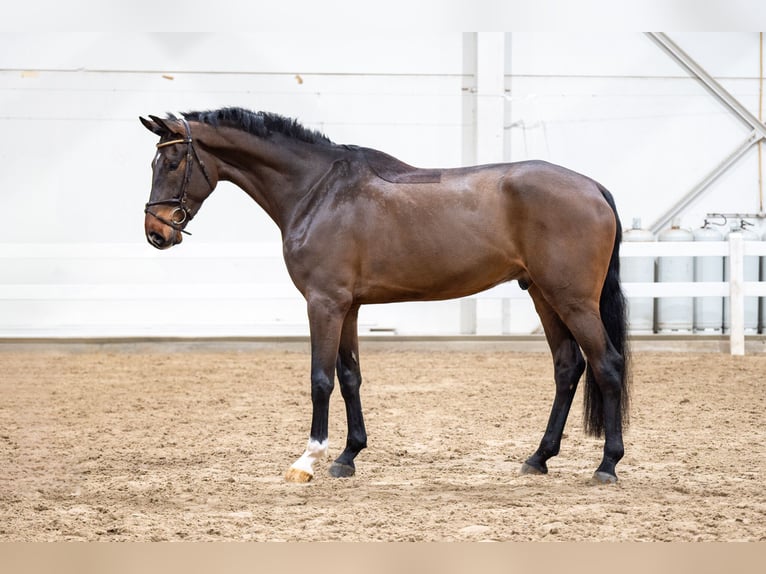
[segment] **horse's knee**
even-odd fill
[[[317,402],[328,401],[334,389],[334,381],[333,377],[328,375],[322,371],[317,371],[312,373],[311,378],[311,389],[312,401]]]
[[[340,388],[342,397],[347,400],[352,399],[359,396],[359,391],[362,381],[361,376],[350,376],[340,381]]]

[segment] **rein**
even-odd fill
[[[198,163],[211,190],[214,188],[205,165],[199,156],[193,144],[190,127],[186,119],[182,117],[181,121],[184,125],[185,137],[156,144],[157,149],[179,144],[187,144],[185,170],[179,196],[171,199],[152,201],[146,203],[144,212],[154,217],[164,224],[186,235],[192,235],[182,227],[194,217],[187,205],[187,188],[191,178],[193,159]],[[176,207],[171,213],[170,219],[165,219],[150,208],[159,205],[169,205]]]

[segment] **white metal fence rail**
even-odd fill
[[[192,244],[167,253],[156,252],[141,244],[0,244],[0,337],[18,337],[46,335],[67,336],[66,328],[45,316],[46,310],[69,305],[76,315],[80,306],[134,303],[133,313],[152,305],[167,307],[170,301],[179,309],[168,313],[181,313],[187,302],[215,300],[215,306],[233,305],[245,301],[253,302],[303,300],[291,282],[281,261],[281,246],[277,243],[255,243],[251,244]],[[730,258],[730,279],[722,282],[635,283],[627,282],[622,284],[628,297],[728,297],[730,308],[730,346],[732,354],[744,354],[744,297],[766,297],[766,281],[744,281],[744,258],[750,256],[766,257],[766,242],[745,241],[735,233],[726,242],[668,242],[622,243],[621,257],[721,256]],[[230,268],[233,262],[249,270],[232,282],[214,276],[192,279],[176,277],[168,268],[177,263],[184,269],[194,267],[192,260],[205,260]],[[460,325],[462,332],[471,332],[471,321],[476,321],[470,307],[479,299],[524,299],[529,296],[514,282],[501,285],[464,300]],[[27,319],[43,326],[32,330],[25,329]],[[103,332],[108,336],[121,334],[118,327]],[[219,334],[224,326],[218,325],[219,331],[211,327],[210,334]],[[296,308],[296,313],[304,314],[301,302]],[[89,320],[97,329],[99,318]],[[72,262],[76,262],[81,267],[75,272]]]
[[[730,275],[727,281],[719,282],[704,282],[622,283],[627,297],[707,297],[714,296],[727,297],[730,311],[730,352],[734,355],[743,355],[745,351],[745,297],[766,297],[766,281],[744,281],[744,258],[750,256],[766,257],[766,242],[756,241],[745,241],[741,235],[734,233],[729,236],[729,241],[713,242],[647,242],[623,243],[621,247],[621,257],[721,256],[729,258]]]

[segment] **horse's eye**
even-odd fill
[[[165,167],[168,171],[175,171],[179,166],[182,160],[182,155],[175,155],[166,153],[163,158]]]

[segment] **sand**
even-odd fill
[[[619,465],[617,485],[592,485],[591,477],[600,460],[603,441],[583,435],[579,392],[566,429],[561,454],[550,461],[547,476],[519,475],[520,464],[537,448],[553,399],[552,366],[548,354],[505,352],[364,351],[361,358],[364,380],[362,395],[369,439],[351,479],[332,479],[326,469],[345,443],[345,416],[338,388],[331,403],[330,460],[318,466],[315,479],[306,485],[286,484],[282,475],[305,448],[311,415],[308,354],[277,349],[228,351],[108,351],[86,348],[78,351],[26,350],[0,353],[0,541],[174,541],[178,540],[331,541],[756,541],[766,539],[766,492],[763,487],[766,458],[766,356],[733,357],[716,353],[636,353],[633,362],[634,395],[631,426],[625,436],[626,455]]]

